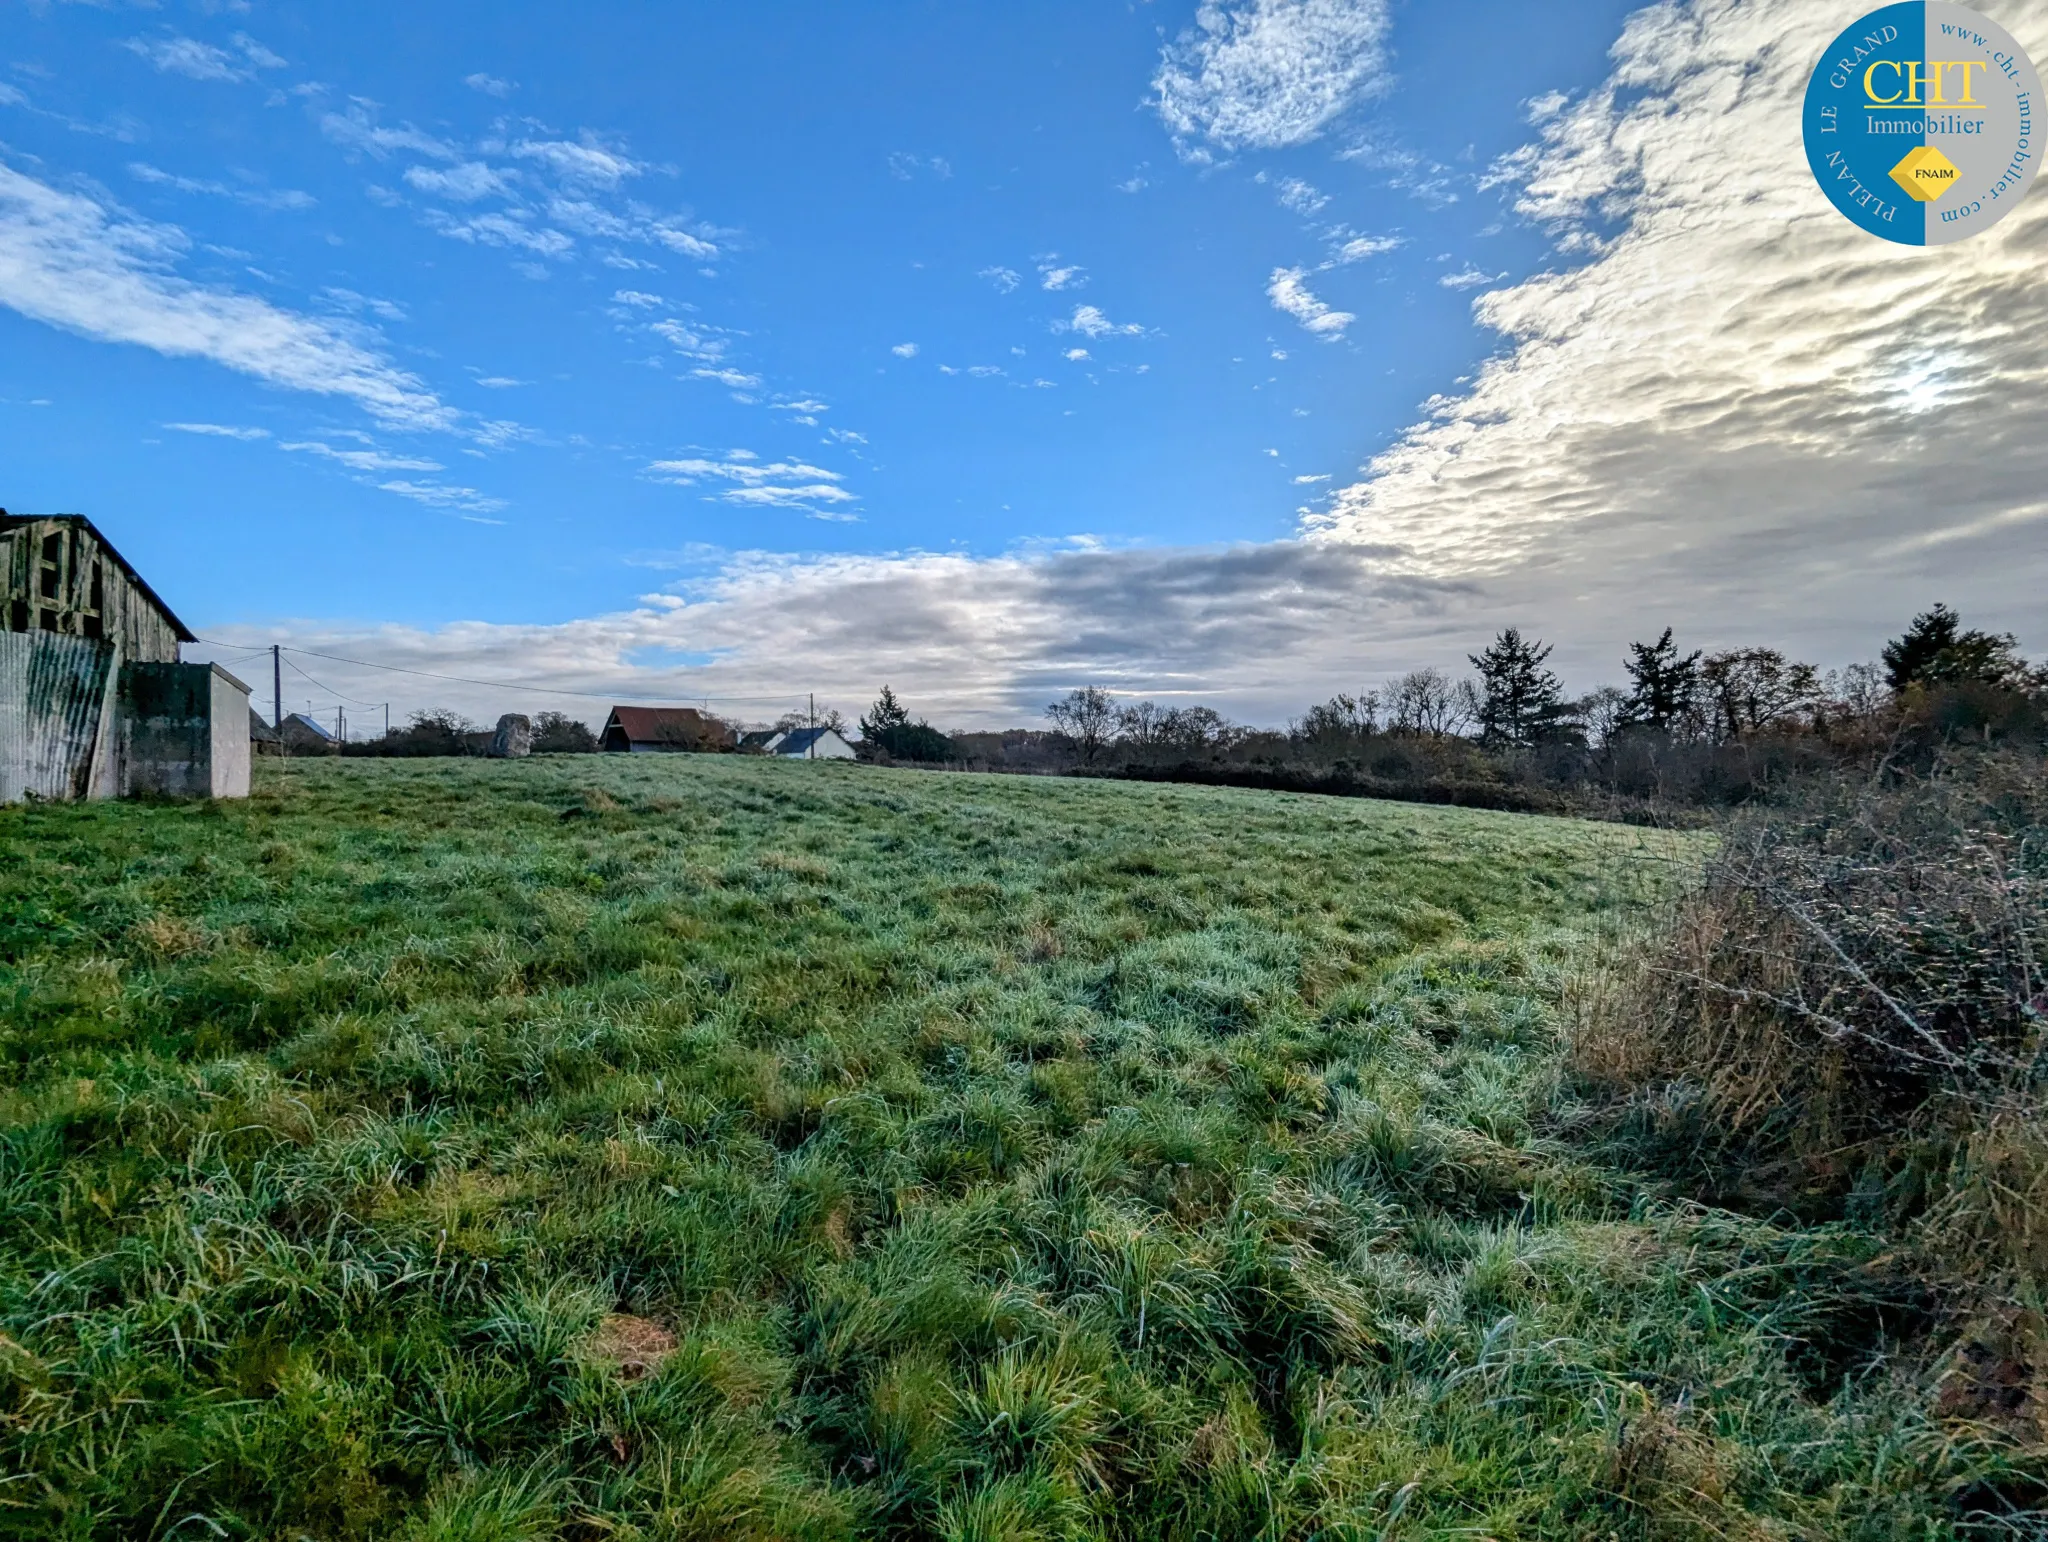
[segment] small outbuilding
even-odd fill
[[[286,755],[339,754],[341,744],[336,733],[327,729],[313,717],[305,713],[291,713],[286,716],[276,735]]]
[[[0,514],[0,783],[0,801],[122,796],[133,793],[245,797],[249,788],[248,687],[215,665],[180,663],[179,645],[198,640],[84,515],[20,516]]]
[[[837,729],[822,726],[795,729],[776,737],[765,746],[765,753],[778,758],[848,760],[857,758],[855,748]]]
[[[600,735],[600,746],[603,751],[639,753],[722,751],[735,747],[732,732],[725,723],[694,708],[614,706]]]

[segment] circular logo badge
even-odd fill
[[[1839,35],[1814,69],[1804,101],[1804,141],[1813,174],[1836,209],[1867,232],[1911,246],[1945,244],[1980,233],[2003,218],[2023,199],[2039,162],[2041,81],[2027,54],[2005,30],[1962,5],[1917,0],[1873,10]]]

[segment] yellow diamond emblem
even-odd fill
[[[1889,175],[1913,198],[1923,203],[1938,200],[1954,186],[1958,177],[1958,170],[1940,150],[1930,145],[1923,145],[1911,150],[1892,169]]]

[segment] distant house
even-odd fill
[[[281,729],[276,736],[288,755],[324,754],[339,753],[339,741],[334,734],[309,715],[302,713],[287,714]]]
[[[784,737],[787,731],[782,729],[762,729],[744,732],[739,739],[736,747],[742,751],[758,753],[769,753],[772,745]]]
[[[239,797],[248,795],[250,749],[248,687],[215,665],[180,663],[180,644],[198,640],[96,527],[82,515],[17,516],[0,509],[0,801],[109,797],[129,795]]]
[[[735,747],[731,730],[717,719],[692,708],[614,706],[600,735],[600,749],[609,752],[649,753],[718,751]]]
[[[813,727],[792,730],[773,739],[765,748],[769,755],[782,758],[849,760],[857,758],[855,749],[838,730],[830,727]]]

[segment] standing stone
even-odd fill
[[[524,758],[531,754],[532,730],[530,719],[520,714],[504,714],[498,721],[486,754],[488,758]]]

